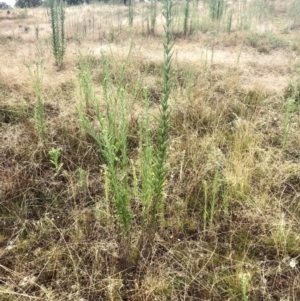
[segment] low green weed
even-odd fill
[[[54,178],[58,175],[60,171],[63,166],[63,163],[59,163],[60,153],[61,155],[61,149],[59,148],[53,148],[49,150],[48,153],[50,157],[50,162],[52,163],[54,171],[55,171]]]

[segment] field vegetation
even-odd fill
[[[0,11],[0,301],[31,300],[65,301],[126,300],[296,301],[300,299],[300,11],[299,0],[194,0],[139,3],[129,0],[126,6],[113,2],[66,7],[61,1],[51,0],[48,7],[17,9]]]

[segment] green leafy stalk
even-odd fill
[[[150,27],[150,29],[148,25],[148,32],[150,32],[152,34],[156,33],[155,32],[156,25],[157,11],[157,0],[152,0],[149,5],[148,9],[149,9]]]
[[[130,27],[131,26],[133,25],[134,13],[134,0],[129,0],[128,13],[128,18]]]
[[[164,28],[165,32],[164,40],[163,44],[164,48],[163,77],[163,95],[159,110],[157,137],[158,142],[156,146],[150,142],[149,121],[149,106],[147,90],[144,90],[144,96],[146,108],[146,113],[141,122],[140,127],[140,159],[141,191],[141,201],[143,205],[143,219],[142,232],[137,245],[138,252],[134,262],[138,263],[138,258],[147,258],[150,256],[154,238],[159,226],[163,221],[164,211],[164,188],[166,183],[168,172],[166,165],[168,141],[168,132],[170,115],[169,100],[172,87],[172,57],[173,53],[172,48],[172,20],[171,16],[173,4],[171,0],[165,0],[163,3],[163,15],[166,21]]]
[[[172,48],[173,48],[172,39],[172,9],[173,5],[172,0],[165,0],[163,4],[163,15],[166,21],[164,28],[165,32],[164,43],[163,42],[164,50],[163,75],[163,96],[161,101],[158,131],[158,145],[155,151],[154,178],[154,194],[150,214],[151,218],[150,227],[153,228],[157,220],[158,213],[163,220],[164,208],[164,188],[168,172],[166,165],[168,141],[168,131],[170,114],[169,105],[169,99],[172,87],[172,57],[173,53]]]
[[[62,67],[65,54],[66,47],[65,46],[65,27],[64,29],[65,15],[64,2],[61,0],[51,0],[49,1],[50,5],[50,17],[52,33],[52,49],[53,53],[56,63],[59,67]]]
[[[190,6],[190,0],[186,0],[185,2],[184,13],[184,22],[183,27],[184,35],[186,36],[188,32],[188,23],[189,19],[190,9],[189,4]]]
[[[43,72],[43,69],[42,64],[36,63],[34,72],[31,70],[29,66],[27,66],[29,70],[31,77],[33,81],[33,86],[36,96],[36,105],[34,109],[34,118],[37,131],[41,140],[44,141],[46,137],[45,112],[44,114],[44,103],[42,95]]]
[[[232,22],[233,14],[233,10],[231,9],[227,18],[227,33],[230,34],[232,29]]]
[[[87,110],[90,104],[93,100],[95,96],[94,97],[94,92],[91,80],[91,73],[90,64],[87,60],[83,59],[82,55],[79,55],[78,59],[79,67],[79,71],[78,76],[80,91],[80,95],[85,104],[86,110]]]

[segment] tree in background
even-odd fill
[[[7,9],[11,7],[4,2],[0,2],[0,9]]]
[[[15,6],[18,7],[22,8],[29,7],[27,8],[32,7],[37,7],[42,5],[43,1],[41,0],[17,0]]]
[[[84,3],[88,3],[87,4],[91,1],[87,0],[88,1],[83,0],[68,0],[66,1],[68,5],[79,5]]]

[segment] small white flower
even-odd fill
[[[30,277],[26,277],[28,276],[25,277],[20,281],[18,285],[21,287],[23,287],[23,288],[29,285],[30,285],[34,284],[37,278],[37,277],[34,276]]]
[[[4,249],[8,251],[9,251],[13,249],[15,246],[11,245],[9,245]]]
[[[289,263],[289,265],[291,268],[295,268],[298,263],[298,261],[294,258],[292,258]]]

